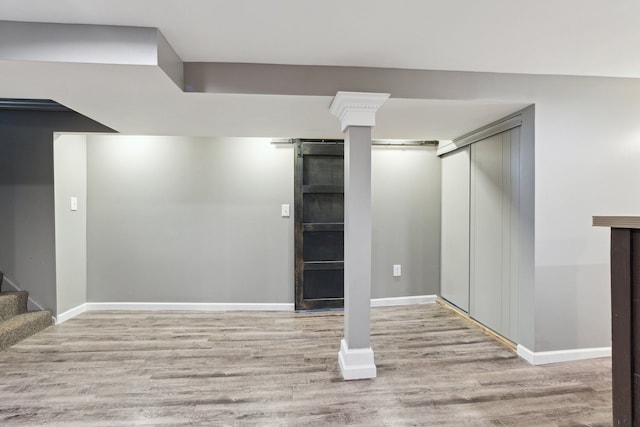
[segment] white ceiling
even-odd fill
[[[634,0],[365,0],[56,0],[0,0],[0,20],[158,27],[184,62],[232,62],[383,67],[397,68],[628,77],[640,78],[640,1]],[[132,67],[111,68],[107,66],[67,65],[65,78],[41,78],[66,65],[14,63],[1,63],[0,97],[50,97],[120,131],[128,133],[205,134],[267,136],[335,136],[338,122],[326,112],[331,98],[243,95],[183,94],[163,76],[141,74]],[[391,99],[380,111],[378,137],[449,139],[521,108],[523,104],[445,102]]]
[[[0,0],[0,20],[158,27],[185,62],[233,62],[382,67],[423,69],[634,77],[640,77],[640,26],[640,2],[635,0],[443,0],[106,0]]]

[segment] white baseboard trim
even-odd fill
[[[123,310],[124,311],[139,310],[160,311],[158,310],[175,311],[285,311],[289,312],[294,311],[294,303],[168,303],[146,302],[89,302],[78,306],[58,315],[56,319],[56,324],[62,323],[74,317],[87,311]],[[437,299],[437,295],[423,295],[419,296],[415,296],[384,298],[371,299],[371,307],[380,307],[404,305],[419,304],[428,304],[435,303]]]
[[[175,311],[294,311],[294,304],[290,303],[167,303],[145,302],[99,302],[97,303],[86,303],[87,311],[96,310],[150,310],[154,311],[158,310]]]
[[[611,356],[611,347],[587,348],[583,348],[567,350],[550,351],[538,352],[534,352],[522,345],[518,344],[517,347],[517,355],[528,362],[533,365],[538,365],[581,360]]]
[[[377,377],[377,369],[374,362],[374,354],[371,347],[367,348],[349,349],[345,340],[342,338],[340,350],[338,356],[340,370],[344,380],[371,379]]]
[[[371,307],[377,307],[398,306],[402,305],[423,304],[429,304],[436,303],[437,299],[437,295],[421,295],[417,296],[396,297],[384,298],[379,298],[371,299]]]
[[[56,325],[60,324],[81,314],[87,311],[87,304],[85,303],[59,314],[55,318],[55,323]]]
[[[294,311],[294,304],[282,303],[161,303],[139,302],[101,302],[99,303],[85,303],[59,314],[56,319],[56,324],[60,324],[81,314],[88,311],[102,311],[113,310],[132,311],[136,310],[147,311],[255,311]]]

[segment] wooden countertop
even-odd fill
[[[616,228],[625,228],[640,229],[640,216],[593,216],[592,226],[600,226]]]

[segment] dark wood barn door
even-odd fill
[[[342,141],[321,142],[317,141],[297,141],[295,153],[295,296],[295,310],[311,310],[343,307],[344,287],[344,148]]]

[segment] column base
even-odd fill
[[[344,338],[341,341],[341,347],[338,354],[340,370],[344,380],[372,379],[376,377],[377,371],[374,361],[374,354],[372,348],[349,349]]]

